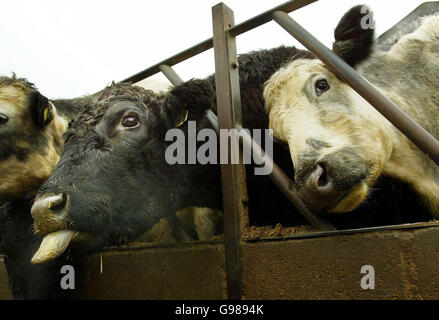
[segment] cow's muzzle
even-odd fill
[[[300,175],[300,181],[298,181],[298,194],[309,208],[314,212],[318,213],[323,212],[329,212],[336,207],[342,201],[350,196],[351,191],[365,180],[367,172],[366,162],[351,148],[345,148],[328,155],[313,165],[307,167],[307,172]]]
[[[41,195],[36,198],[33,205],[31,209],[31,214],[34,220],[37,233],[41,234],[45,234],[56,231],[60,230],[65,229],[65,219],[67,215],[68,202],[69,202],[68,196],[63,193],[61,194]]]
[[[31,209],[31,213],[35,223],[35,229],[37,233],[45,235],[40,246],[40,247],[33,257],[31,263],[36,264],[43,263],[54,259],[61,255],[67,248],[72,240],[76,238],[79,233],[73,230],[68,230],[66,224],[66,220],[69,203],[68,195],[64,194],[39,195],[36,199]]]

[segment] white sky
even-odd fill
[[[220,0],[81,0],[71,1],[49,0],[3,0],[0,12],[0,38],[2,42],[0,53],[0,74],[10,76],[12,72],[35,83],[42,93],[51,98],[68,98],[96,92],[112,81],[119,81],[198,43],[212,36],[211,9]],[[328,46],[332,45],[334,28],[344,12],[355,5],[364,3],[370,6],[374,12],[377,23],[377,36],[387,30],[424,1],[418,0],[322,0],[289,14]],[[238,52],[242,53],[262,48],[271,48],[283,44],[301,46],[274,21],[237,37]],[[213,49],[173,67],[185,81],[194,77],[204,77],[214,72]],[[224,0],[235,13],[235,22],[239,23],[282,3],[287,0]],[[163,79],[161,75],[153,77]]]

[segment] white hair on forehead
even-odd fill
[[[291,81],[292,81],[299,86],[302,83],[307,79],[310,72],[315,68],[324,67],[323,63],[317,59],[299,59],[287,64],[274,73],[265,84],[263,93],[265,104],[265,108],[268,114],[281,96],[283,91],[287,88]]]

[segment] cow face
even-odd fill
[[[295,169],[295,180],[301,197],[310,208],[315,211],[349,212],[356,208],[366,197],[369,189],[377,179],[390,152],[389,133],[386,125],[380,126],[384,121],[377,111],[366,102],[347,85],[341,81],[318,60],[311,61],[296,61],[273,76],[265,88],[265,96],[267,107],[270,112],[270,126],[278,138],[288,143]]]
[[[278,138],[288,143],[295,169],[295,178],[300,196],[314,212],[348,212],[354,210],[367,196],[370,188],[378,177],[390,153],[390,131],[386,120],[370,105],[325,67],[321,60],[296,60],[275,73],[267,83],[264,92],[266,107],[270,114],[270,126]],[[364,10],[356,6],[345,15],[336,30],[336,42],[333,50],[353,67],[365,59],[372,46],[373,30],[361,28]]]
[[[139,235],[163,218],[172,215],[181,208],[190,206],[189,200],[202,192],[209,193],[210,189],[218,186],[213,181],[219,177],[209,178],[208,165],[200,169],[194,166],[170,165],[165,162],[165,152],[169,143],[165,141],[166,131],[184,122],[187,111],[180,104],[177,92],[191,93],[178,87],[169,94],[155,94],[151,91],[123,84],[110,87],[104,99],[96,102],[75,120],[66,132],[64,149],[61,158],[52,175],[41,188],[35,200],[32,211],[37,232],[50,238],[54,234],[58,236],[58,243],[67,243],[74,239],[82,239],[80,235],[87,235],[87,245],[93,247],[124,242]],[[194,182],[194,171],[202,177],[195,188],[189,188]],[[47,260],[46,256],[38,260]]]
[[[17,198],[26,193],[35,193],[40,185],[48,178],[58,160],[62,145],[62,133],[66,128],[66,122],[58,116],[55,109],[49,100],[38,92],[32,84],[23,79],[14,78],[0,77],[0,203]]]

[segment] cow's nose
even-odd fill
[[[50,195],[41,195],[36,198],[34,203],[31,209],[31,214],[34,220],[36,227],[38,231],[43,233],[47,233],[59,230],[64,228],[64,219],[67,213],[68,199],[67,194],[63,193],[62,194]]]
[[[306,182],[309,186],[311,188],[323,195],[326,194],[330,194],[333,190],[333,178],[327,170],[325,163],[319,163],[316,167],[311,173],[308,177]]]
[[[329,209],[339,201],[340,201],[343,194],[335,186],[336,182],[332,174],[330,169],[326,163],[320,161],[316,166],[304,179],[302,186],[298,191],[299,195],[313,212],[320,212]]]

